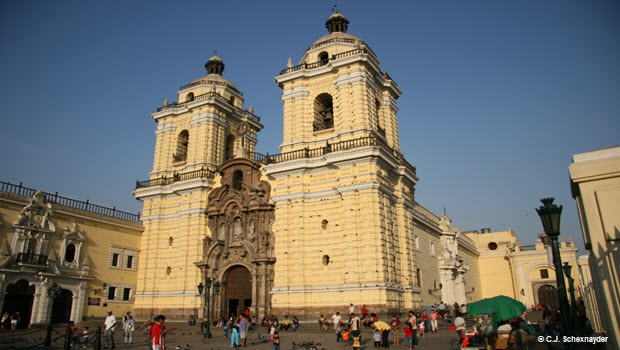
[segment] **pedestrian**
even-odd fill
[[[405,334],[406,340],[407,350],[412,350],[414,345],[413,340],[413,330],[410,323],[408,322],[406,322],[405,327],[403,330],[403,331]]]
[[[292,330],[295,331],[298,329],[300,324],[299,323],[298,318],[297,320],[296,316],[293,316],[292,323]]]
[[[350,345],[349,338],[350,340],[350,330],[346,327],[345,327],[342,332],[342,337],[343,345],[346,346]]]
[[[160,315],[155,318],[156,322],[151,327],[149,331],[149,337],[152,349],[153,350],[165,350],[165,335],[171,331],[177,329],[176,327],[172,327],[167,330],[164,325],[166,317],[164,315]]]
[[[353,336],[353,349],[355,350],[359,350],[361,346],[361,340],[360,336]]]
[[[521,329],[519,320],[513,320],[511,323],[511,327],[512,329],[508,340],[508,344],[512,350],[530,350],[527,342],[528,337],[528,333],[522,329]]]
[[[80,340],[76,333],[76,329],[74,321],[70,321],[66,327],[65,332],[66,330],[66,336],[69,340],[69,347],[74,348],[76,344],[80,344]]]
[[[113,316],[113,314],[112,310],[108,310],[108,315],[105,320],[104,323],[105,327],[104,336],[105,340],[105,344],[104,348],[108,348],[111,342],[111,349],[115,348],[114,338],[114,334],[116,329],[116,324],[117,322],[115,316]]]
[[[11,318],[11,329],[13,330],[17,329],[18,323],[20,318],[19,313],[20,312],[16,312]]]
[[[400,320],[398,319],[396,315],[392,315],[392,319],[390,322],[390,333],[392,336],[394,340],[394,344],[395,346],[399,346],[399,335],[401,324]]]
[[[236,323],[232,328],[232,331],[230,339],[231,339],[231,347],[238,347],[239,345],[239,327]]]
[[[135,320],[134,320],[132,315],[129,315],[127,322],[126,321],[123,329],[125,333],[124,338],[124,342],[125,344],[129,344],[133,343],[133,332],[135,329]]]
[[[420,318],[421,318],[422,322],[420,325],[421,327],[422,323],[424,325],[424,329],[428,329],[428,322],[429,316],[427,312],[427,310],[423,310],[423,312]]]
[[[275,331],[272,338],[271,342],[273,346],[273,350],[280,350],[280,346],[281,340],[278,332],[276,331]]]
[[[336,312],[332,317],[332,324],[335,329],[340,322],[342,318],[339,312]]]
[[[336,330],[336,341],[339,342],[342,338],[342,330],[343,332],[342,324],[340,323],[336,324],[335,323],[334,327]]]
[[[389,335],[391,327],[386,323],[381,321],[377,321],[373,323],[371,327],[375,328],[381,332],[381,346],[384,348],[389,348]]]
[[[8,312],[5,312],[2,316],[0,323],[2,329],[6,330],[10,329],[10,317]]]
[[[224,333],[224,338],[228,339],[228,332],[230,327],[230,323],[228,322],[226,322],[223,326],[222,328]]]
[[[241,346],[245,347],[246,345],[246,340],[247,328],[249,323],[246,319],[244,315],[245,314],[241,314],[238,320],[239,336],[241,344]]]
[[[84,348],[89,346],[89,332],[88,334],[89,326],[87,325],[86,324],[83,328],[82,336],[83,340],[81,346],[81,348]]]
[[[381,332],[378,330],[376,330],[373,336],[374,344],[376,348],[382,347],[381,346]]]
[[[350,327],[351,325],[351,332],[353,337],[360,337],[361,335],[361,321],[359,317],[357,317],[355,313],[353,313],[349,316],[351,316]]]
[[[415,315],[413,310],[408,311],[408,318],[407,322],[409,322],[411,326],[412,332],[412,336],[413,346],[417,345],[417,319]]]
[[[424,337],[425,335],[425,328],[426,330],[425,322],[421,322],[419,325],[419,329],[420,331],[419,335],[420,337]]]
[[[438,326],[437,315],[438,317],[437,311],[433,310],[432,310],[430,315],[431,325],[431,332],[434,333],[438,333]]]

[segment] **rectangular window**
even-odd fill
[[[131,269],[132,267],[133,269],[133,261],[134,257],[132,256],[127,256],[127,262],[126,267]]]
[[[119,266],[118,261],[119,263],[119,254],[115,254],[117,253],[113,254],[112,259],[112,266]]]
[[[123,295],[123,300],[127,301],[130,300],[131,290],[131,288],[124,288]]]
[[[135,249],[117,246],[111,245],[110,247],[110,251],[108,267],[119,269],[123,269],[136,270],[137,260],[138,251]]]
[[[108,290],[108,300],[114,300],[115,298],[116,291],[116,287],[109,287]]]
[[[435,256],[435,242],[431,241],[430,244],[430,254],[431,256]]]
[[[416,250],[420,250],[420,242],[419,237],[420,236],[416,235],[414,237],[414,242],[415,248]]]
[[[416,269],[416,286],[421,287],[422,287],[422,274],[421,269]]]
[[[549,274],[547,269],[541,269],[540,271],[540,275],[542,279],[547,279],[549,278]]]

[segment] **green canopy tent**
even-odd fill
[[[501,322],[517,318],[522,315],[526,308],[523,303],[507,296],[500,295],[496,297],[484,299],[467,305],[468,313],[474,317],[477,317],[479,313],[491,310],[496,312],[498,321]]]

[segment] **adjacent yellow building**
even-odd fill
[[[47,324],[50,317],[54,323],[65,323],[70,320],[79,321],[84,317],[102,317],[107,315],[106,310],[112,310],[117,316],[132,310],[135,297],[140,240],[143,228],[137,215],[76,200],[0,181],[0,309],[11,314],[20,313],[20,327]],[[54,285],[58,286],[58,295],[50,297],[46,291]]]

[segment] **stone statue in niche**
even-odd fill
[[[220,227],[218,235],[218,240],[224,240],[226,236],[226,225],[222,224]]]
[[[253,241],[255,240],[255,226],[254,221],[251,221],[249,225],[248,226],[248,234],[247,236],[248,240]]]
[[[237,240],[241,239],[242,237],[242,228],[241,219],[239,218],[235,218],[233,225],[234,235],[234,239]]]

